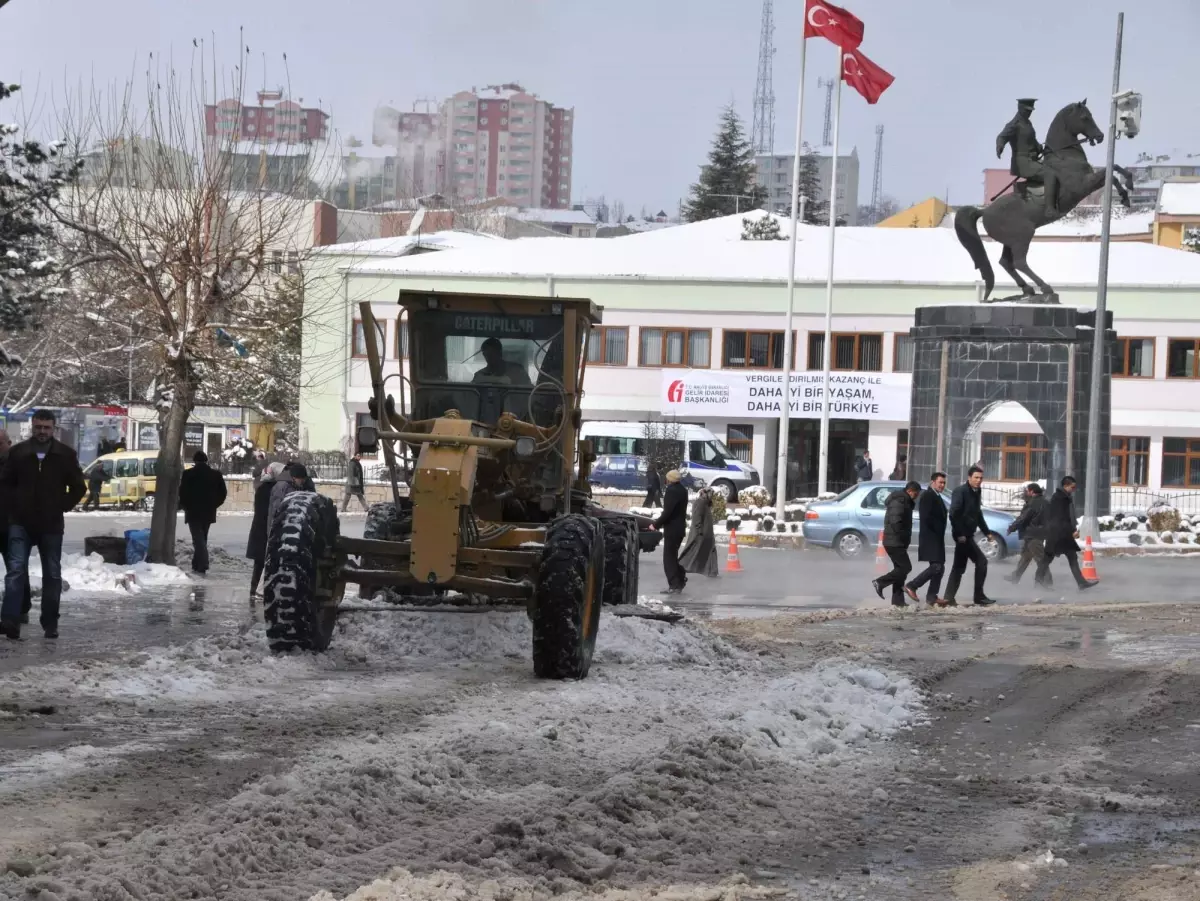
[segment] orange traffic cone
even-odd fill
[[[1091,537],[1087,537],[1083,553],[1082,564],[1081,568],[1084,579],[1090,582],[1098,582],[1099,578],[1096,569]]]
[[[875,567],[877,576],[881,576],[887,573],[891,570],[891,563],[882,543],[883,541],[883,533],[881,530],[878,537],[877,548],[875,558]]]
[[[736,530],[730,531],[726,573],[740,573],[743,571],[739,557],[736,536]]]

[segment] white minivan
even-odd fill
[[[760,484],[760,475],[753,466],[736,458],[720,439],[705,427],[681,423],[668,425],[669,429],[677,428],[679,444],[678,453],[684,467],[729,501],[743,488]],[[581,428],[581,437],[590,440],[597,455],[627,454],[645,457],[648,441],[646,424],[626,421],[583,421]],[[663,424],[655,423],[655,431],[661,429]]]

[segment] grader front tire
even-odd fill
[[[336,604],[332,602],[333,583],[331,558],[339,529],[335,506],[332,500],[317,493],[298,491],[287,495],[281,503],[271,530],[268,543],[264,589],[264,615],[270,649],[275,653],[296,650],[325,651],[330,644],[336,619]]]
[[[585,679],[590,667],[598,630],[600,611],[604,595],[605,547],[603,528],[598,520],[579,514],[571,514],[553,521],[548,528],[538,572],[532,615],[534,675],[542,679]]]

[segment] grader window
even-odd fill
[[[562,331],[562,318],[553,316],[532,316],[450,311],[430,311],[413,314],[412,322],[417,377],[419,381],[530,387],[544,376],[562,379],[561,354],[550,353],[551,345]]]

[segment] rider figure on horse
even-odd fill
[[[1001,158],[1006,145],[1012,147],[1010,174],[1024,179],[1027,185],[1040,184],[1044,185],[1044,197],[1045,215],[1049,218],[1058,218],[1057,200],[1058,179],[1053,170],[1041,161],[1046,148],[1039,142],[1035,128],[1030,119],[1036,99],[1018,99],[1018,111],[996,138],[996,157]]]

